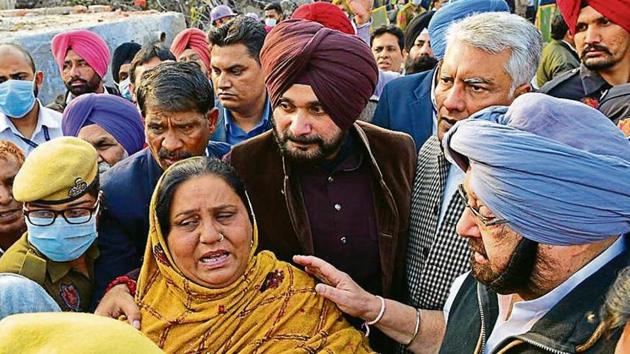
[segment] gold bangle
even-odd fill
[[[420,314],[421,310],[420,309],[416,309],[416,319],[415,328],[413,334],[411,338],[408,342],[403,344],[405,347],[409,347],[414,341],[418,335],[419,333],[421,318]]]

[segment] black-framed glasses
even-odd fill
[[[68,224],[77,225],[88,223],[92,218],[94,214],[97,214],[100,207],[101,194],[99,194],[97,200],[93,206],[89,208],[80,207],[78,208],[71,208],[60,211],[46,209],[34,210],[28,210],[24,207],[23,210],[24,214],[31,225],[39,226],[51,226],[60,214]]]
[[[459,184],[457,188],[459,196],[463,199],[465,206],[470,210],[477,220],[479,220],[484,227],[489,227],[508,223],[508,220],[502,219],[495,217],[489,218],[481,214],[479,210],[472,207],[469,203],[467,194],[463,187],[463,184]]]

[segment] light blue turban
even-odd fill
[[[431,20],[428,27],[429,36],[432,50],[437,59],[440,60],[444,57],[446,45],[446,39],[445,37],[447,29],[451,23],[472,15],[487,12],[509,12],[509,5],[503,0],[460,0],[462,1],[451,2],[439,9],[435,14]]]
[[[517,98],[510,107],[490,107],[456,124],[445,136],[443,144],[447,158],[464,170],[471,165],[470,186],[478,197],[496,216],[508,220],[509,226],[525,238],[548,245],[570,245],[590,243],[630,231],[630,143],[608,118],[598,111],[578,102],[530,92]]]

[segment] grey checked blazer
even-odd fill
[[[443,193],[450,164],[445,157],[437,138],[434,134],[425,143],[419,151],[416,174],[412,191],[412,200],[410,216],[410,232],[405,268],[405,280],[407,303],[417,308],[436,310],[442,310],[452,283],[456,277],[470,269],[469,261],[470,253],[467,241],[456,234],[456,225],[465,208],[462,198],[456,197],[452,198],[439,229],[437,227]]]

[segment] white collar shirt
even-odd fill
[[[38,145],[55,138],[63,136],[61,125],[62,114],[43,106],[38,99],[39,111],[37,125],[30,139],[23,136],[7,116],[0,112],[0,140],[6,140],[10,141],[19,147],[23,151],[26,156]]]

